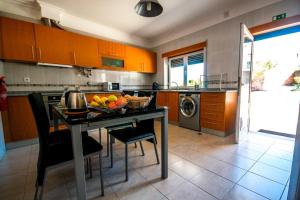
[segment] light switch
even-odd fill
[[[31,79],[30,81],[30,77],[24,77],[24,82],[26,83],[30,83]]]

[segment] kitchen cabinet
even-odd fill
[[[37,58],[36,57],[35,41],[34,26],[32,23],[1,17],[1,39],[2,43],[1,54],[1,58],[7,60],[19,61],[32,62],[36,62]]]
[[[72,50],[71,43],[71,33],[55,28],[53,28],[42,25],[35,24],[36,47],[37,51],[37,57],[39,62],[46,63],[59,64],[70,65],[74,65],[75,63],[75,59],[77,59],[73,56],[76,56]]]
[[[30,139],[38,137],[36,125],[34,118],[29,101],[27,97],[28,96],[15,96],[13,97],[8,97],[8,111],[2,112],[2,119],[4,132],[5,142],[13,142],[17,141]]]
[[[125,45],[120,43],[109,41],[107,41],[99,39],[98,41],[99,53],[100,56],[104,56],[116,58],[123,58],[124,60],[125,54]]]
[[[139,48],[130,46],[126,46],[126,50],[125,69],[128,71],[132,71],[148,73],[156,73],[156,54],[152,52]]]
[[[124,70],[125,49],[125,45],[115,42],[102,40],[98,40],[99,55],[100,63],[100,68],[110,70]]]
[[[94,38],[81,35],[73,33],[70,33],[71,41],[71,48],[73,52],[74,65],[76,66],[87,67],[95,67],[95,68],[100,66],[100,59],[98,55],[98,40]]]
[[[167,106],[168,108],[168,115],[169,121],[178,122],[178,109],[179,101],[178,92],[158,92],[157,94],[157,98],[156,102],[157,106]]]
[[[237,105],[237,91],[230,91],[228,92],[218,92],[214,93],[206,92],[201,93],[200,100],[200,121],[201,131],[221,136],[225,136],[230,134],[235,131],[235,121]]]

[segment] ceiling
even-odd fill
[[[44,2],[50,5],[58,8],[63,12],[106,27],[119,31],[123,33],[141,38],[141,39],[152,43],[150,46],[158,45],[207,27],[220,22],[236,16],[259,8],[281,0],[194,0],[159,0],[164,9],[163,13],[158,17],[150,18],[141,17],[135,13],[134,7],[138,2],[140,0],[65,0],[37,0],[40,2]],[[18,2],[33,2],[36,0],[11,0]],[[224,16],[226,12],[228,12],[228,16]],[[4,2],[9,0],[0,0]],[[239,13],[235,11],[239,9]]]

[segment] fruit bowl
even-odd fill
[[[119,98],[114,95],[110,95],[109,97],[100,97],[96,95],[93,98],[92,102],[88,104],[88,107],[99,111],[109,113],[119,110],[127,105],[127,101],[125,98],[121,97],[119,97]]]
[[[152,97],[130,97],[132,98],[127,98],[128,104],[127,102],[127,107],[131,109],[143,109],[147,107],[152,99]]]

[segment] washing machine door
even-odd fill
[[[180,113],[185,117],[190,118],[194,116],[196,112],[197,108],[195,107],[197,106],[195,101],[192,97],[188,96],[186,96],[182,98],[180,104]]]

